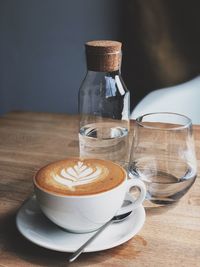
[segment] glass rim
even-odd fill
[[[191,127],[192,125],[192,120],[188,117],[185,115],[179,113],[169,112],[150,112],[152,113],[147,113],[140,116],[136,118],[135,123],[141,127],[149,129],[154,129],[166,131],[173,130],[180,130]],[[158,126],[153,126],[145,125],[143,121],[142,122],[143,118],[150,116],[151,115],[175,115],[182,118],[182,119],[186,119],[186,122],[180,126],[164,128],[162,128]],[[163,122],[164,123],[171,123],[169,122]],[[160,121],[161,123],[162,123],[162,121]],[[158,122],[159,124],[159,121]]]

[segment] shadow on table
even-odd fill
[[[3,245],[2,251],[6,251],[6,254],[9,253],[9,256],[12,260],[12,254],[14,259],[18,258],[19,263],[20,262],[19,257],[22,261],[26,261],[37,265],[50,266],[54,266],[62,262],[63,264],[63,260],[67,256],[57,252],[51,251],[51,253],[50,254],[48,250],[35,245],[27,240],[18,232],[15,221],[16,215],[16,211],[14,211],[9,214],[7,214],[0,219],[1,235],[1,241]]]
[[[160,205],[160,206],[156,204],[147,202],[148,203],[144,202],[144,205],[146,213],[147,216],[156,215],[162,214],[167,212],[177,207],[178,203],[178,202],[172,204],[164,205]]]

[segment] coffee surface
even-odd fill
[[[95,159],[93,159],[67,158],[69,159],[54,162],[40,169],[37,173],[35,177],[35,181],[36,185],[45,190],[54,193],[64,195],[89,195],[103,192],[111,189],[117,186],[123,182],[126,178],[126,174],[123,168],[116,164],[110,161]]]

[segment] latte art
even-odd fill
[[[73,187],[76,186],[85,184],[93,182],[96,179],[100,176],[103,170],[103,169],[98,166],[97,166],[94,168],[92,168],[84,164],[83,162],[79,161],[78,160],[77,164],[72,167],[64,168],[62,169],[60,174],[57,174],[53,173],[52,176],[55,181],[63,185],[67,186],[73,190]]]
[[[34,180],[35,185],[41,189],[53,194],[57,194],[67,196],[82,196],[95,194],[111,190],[111,189],[116,187],[126,179],[126,173],[122,167],[110,161],[103,160],[99,159],[85,158],[69,158],[51,163],[41,168],[36,174]]]

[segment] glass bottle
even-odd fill
[[[123,81],[120,73],[121,59],[121,43],[116,41],[99,40],[101,41],[90,41],[85,44],[87,65],[87,73],[79,90],[79,106],[80,122],[79,137],[80,157],[93,157],[115,161],[124,165],[128,160],[128,141],[129,125],[130,103],[130,95]]]

